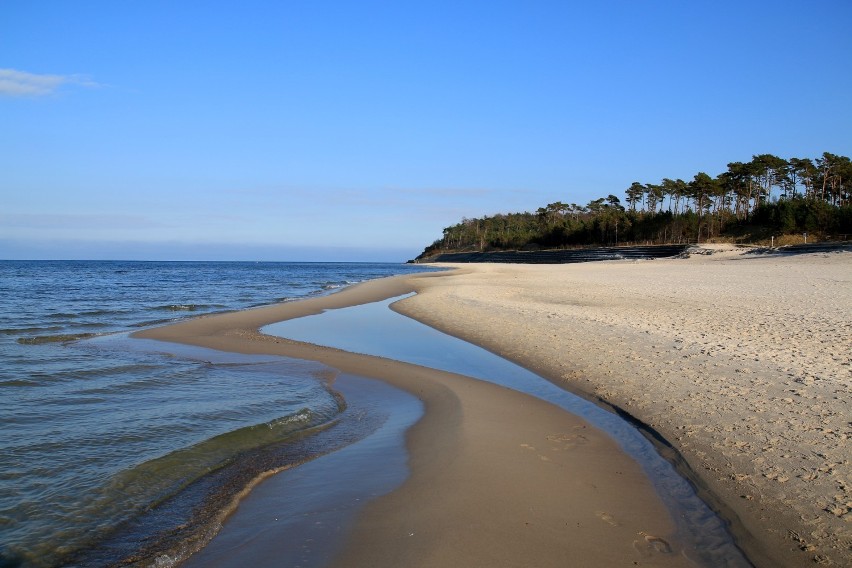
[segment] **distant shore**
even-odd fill
[[[554,265],[476,264],[425,284],[416,296],[394,305],[398,310],[439,329],[485,347],[534,370],[573,391],[618,407],[659,432],[685,459],[698,483],[707,487],[709,498],[754,538],[742,543],[753,558],[765,557],[773,566],[852,565],[852,462],[850,415],[852,372],[852,253],[843,251],[788,255],[718,245],[697,248],[689,258]]]

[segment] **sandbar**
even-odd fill
[[[414,365],[261,335],[257,330],[266,324],[337,308],[380,300],[428,287],[454,274],[448,272],[396,277],[356,285],[331,295],[256,309],[204,317],[140,332],[135,336],[243,353],[274,354],[319,361],[343,372],[377,378],[417,396],[424,403],[424,417],[407,432],[410,476],[399,489],[370,502],[356,521],[333,566],[615,566],[619,565],[694,566],[674,534],[676,525],[639,465],[626,455],[612,439],[575,416],[547,402],[490,383]]]

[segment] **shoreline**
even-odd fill
[[[267,323],[417,291],[416,295],[393,304],[395,310],[430,326],[501,355],[602,406],[622,411],[657,432],[682,458],[700,488],[708,490],[727,518],[733,519],[737,540],[757,566],[841,565],[852,559],[850,523],[848,424],[842,420],[849,412],[849,325],[843,318],[851,306],[852,254],[754,255],[723,246],[703,249],[691,258],[633,262],[607,262],[566,265],[452,265],[453,271],[402,276],[357,285],[328,296],[255,310],[189,321],[154,330],[163,340],[252,353],[275,353],[320,361],[330,366],[399,384],[397,372],[423,373],[423,369],[264,336],[254,331]],[[436,411],[427,403],[427,419]],[[410,438],[424,426],[414,426]]]
[[[380,358],[358,355],[262,335],[255,331],[263,325],[332,308],[360,304],[401,295],[436,277],[441,279],[451,272],[438,272],[396,277],[359,284],[328,296],[221,315],[209,316],[138,332],[134,336],[244,353],[273,354],[318,361],[343,372],[378,379],[416,395],[424,404],[425,416],[407,432],[411,475],[399,490],[370,502],[353,528],[342,555],[331,565],[421,566],[490,560],[496,565],[554,565],[580,554],[600,566],[652,560],[663,566],[691,566],[673,535],[674,526],[668,512],[639,465],[620,450],[612,439],[574,416],[546,402],[507,389],[465,377]],[[524,418],[508,422],[501,419],[521,413]]]
[[[373,424],[372,432],[320,454],[313,454],[295,467],[256,478],[249,488],[234,497],[234,510],[222,518],[227,520],[226,528],[199,551],[180,564],[185,567],[243,566],[247,557],[257,566],[325,566],[343,544],[340,534],[352,521],[369,498],[387,493],[400,485],[407,475],[404,432],[422,416],[422,406],[416,397],[381,381],[340,373],[333,380],[333,387],[346,401],[345,419],[335,427],[345,436],[365,422]],[[281,547],[282,533],[286,533],[287,547]]]
[[[753,540],[736,535],[751,559],[760,565],[793,567],[852,564],[852,498],[849,439],[851,326],[845,317],[852,307],[852,254],[841,252],[794,255],[752,255],[731,246],[703,247],[689,258],[542,266],[501,264],[479,265],[418,290],[418,295],[393,305],[396,310],[443,331],[489,349],[594,402],[622,410],[655,431],[680,454],[699,485],[714,497],[724,516],[739,521]]]

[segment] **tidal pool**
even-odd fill
[[[546,400],[584,419],[616,440],[624,450],[641,465],[670,511],[677,528],[677,537],[685,546],[690,557],[709,566],[747,567],[752,565],[735,543],[724,522],[697,494],[692,485],[675,470],[674,466],[663,458],[652,443],[633,425],[615,414],[564,390],[536,374],[484,349],[439,331],[393,311],[389,306],[407,295],[368,304],[326,311],[321,314],[279,322],[261,328],[262,333],[308,343],[336,348],[351,352],[382,357],[464,375],[501,385]]]

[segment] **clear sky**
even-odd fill
[[[787,158],[852,153],[852,4],[849,0],[767,1],[387,1],[84,1],[0,0],[0,258],[60,258],[403,261],[414,257],[460,218],[536,209],[554,201],[582,203],[613,193],[621,197],[632,182],[655,183],[664,177],[690,179],[696,172],[721,173],[731,161],[749,161],[754,154],[771,153]]]

